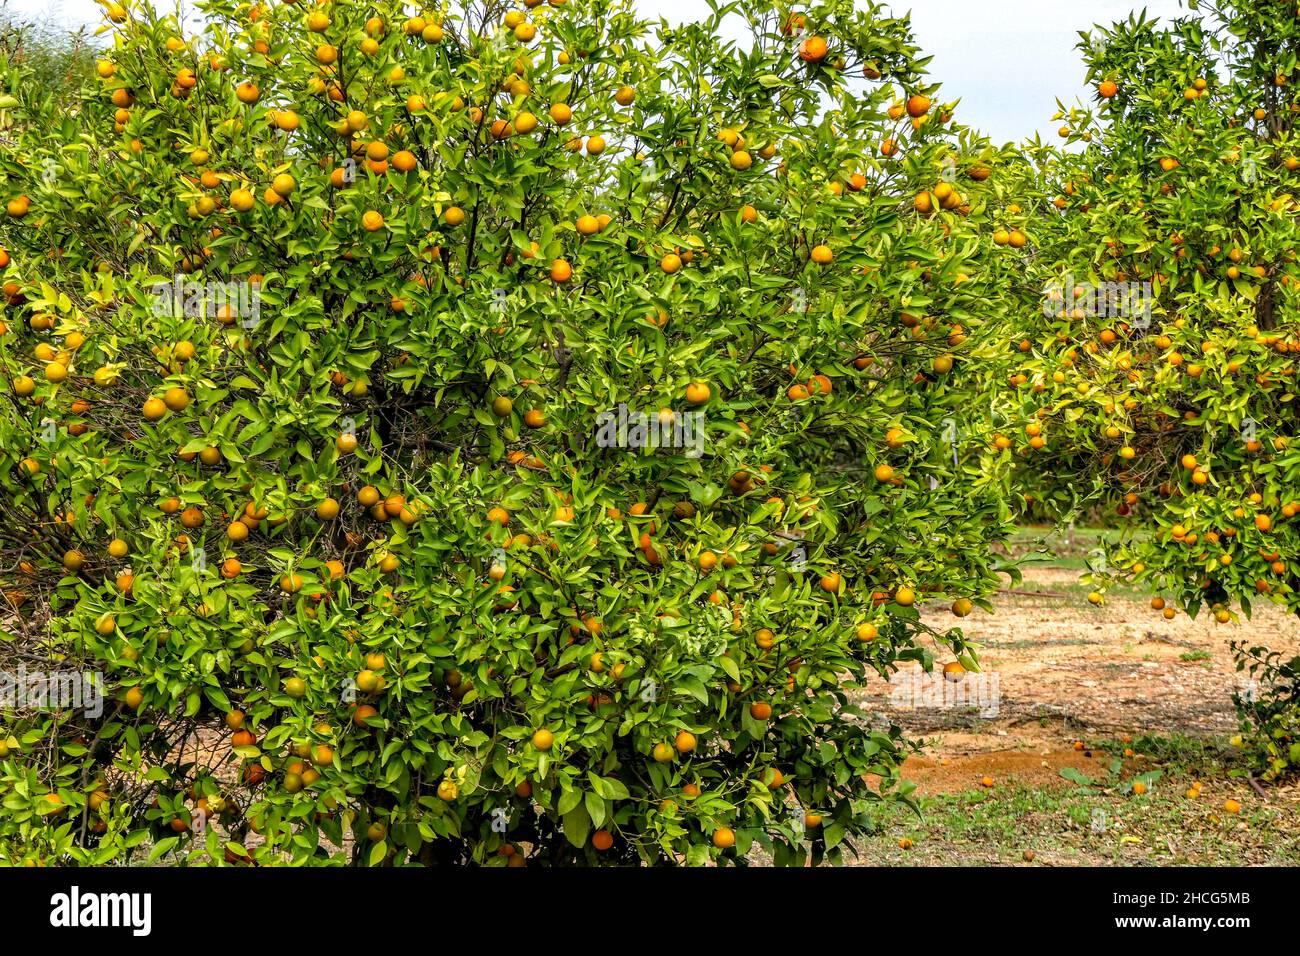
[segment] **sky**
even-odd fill
[[[934,57],[928,68],[931,81],[943,83],[941,94],[944,100],[961,97],[956,119],[989,135],[995,143],[1017,142],[1036,133],[1051,139],[1060,123],[1051,121],[1057,97],[1068,103],[1091,95],[1083,86],[1083,67],[1075,46],[1078,31],[1125,17],[1144,6],[1150,15],[1165,18],[1187,13],[1179,0],[1016,0],[900,0],[889,5],[896,14],[910,10],[916,38],[924,54]],[[95,0],[5,0],[3,6],[15,15],[51,19],[71,25],[103,23]],[[698,0],[633,0],[644,15],[679,22],[700,19],[707,8]],[[172,3],[158,2],[157,6],[172,9]]]

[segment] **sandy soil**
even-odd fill
[[[1196,621],[1183,614],[1169,622],[1138,597],[1112,596],[1102,608],[1088,605],[1079,590],[1076,572],[1049,568],[1029,569],[1021,586],[1002,596],[993,615],[977,610],[962,623],[965,633],[980,645],[983,675],[966,675],[984,683],[965,690],[980,706],[913,704],[915,696],[879,681],[864,700],[889,716],[912,736],[926,739],[926,756],[909,759],[904,774],[927,793],[970,788],[985,774],[1012,776],[1029,785],[1063,783],[1058,770],[1069,765],[1084,770],[1091,759],[1073,748],[1075,740],[1145,734],[1225,735],[1237,730],[1231,692],[1247,688],[1247,681],[1234,670],[1229,641],[1246,637],[1285,653],[1300,653],[1300,620],[1271,605],[1257,607],[1252,620],[1219,626],[1205,613]],[[944,608],[926,611],[926,620],[939,629],[950,627],[955,621]],[[951,656],[942,650],[937,659],[944,664]]]

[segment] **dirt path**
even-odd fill
[[[1060,782],[1059,769],[1069,766],[1084,770],[1091,760],[1072,748],[1076,740],[1148,734],[1226,735],[1237,729],[1231,693],[1248,685],[1233,665],[1229,641],[1247,636],[1282,652],[1300,653],[1300,620],[1271,605],[1257,606],[1253,620],[1218,626],[1207,613],[1195,621],[1184,614],[1169,622],[1138,596],[1112,595],[1102,607],[1087,605],[1075,572],[1050,568],[1029,569],[1017,591],[1000,596],[994,615],[977,610],[961,624],[969,637],[979,643],[983,672],[963,678],[976,684],[962,689],[977,706],[964,706],[951,699],[958,686],[934,679],[919,685],[931,696],[947,692],[947,699],[927,701],[896,678],[893,686],[881,681],[872,687],[865,703],[899,723],[912,736],[927,739],[926,758],[911,758],[903,771],[926,793],[968,789],[984,775],[1012,776],[1031,786]],[[936,628],[951,627],[955,619],[938,607],[924,616]],[[900,673],[920,675],[919,666]]]

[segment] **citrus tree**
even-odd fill
[[[1003,469],[984,441],[989,403],[971,401],[984,366],[1004,361],[996,287],[982,269],[984,194],[1003,157],[955,121],[924,78],[907,22],[842,0],[791,11],[765,1],[716,6],[694,25],[649,24],[610,0],[408,11],[392,1],[255,5],[211,0],[194,34],[145,5],[107,5],[111,45],[71,109],[57,103],[14,62],[5,63],[4,250],[3,419],[5,655],[38,675],[90,674],[104,689],[103,707],[9,707],[0,734],[0,840],[10,860],[509,865],[740,862],[756,846],[781,864],[840,859],[882,800],[899,798],[900,731],[855,706],[857,688],[903,661],[977,666],[959,630],[924,627],[916,605],[941,598],[961,617],[999,583],[989,545],[1007,532]],[[723,18],[746,25],[742,43],[723,40]]]
[[[1297,189],[1300,185],[1296,48],[1300,23],[1293,5],[1210,3],[1162,26],[1140,14],[1084,37],[1081,47],[1095,94],[1093,103],[1061,109],[1063,148],[1029,147],[1034,169],[1021,177],[1025,205],[1039,218],[1020,249],[1002,248],[1025,276],[1018,286],[1021,329],[1007,344],[1017,363],[1000,382],[1009,429],[1001,440],[1038,505],[1057,515],[1096,504],[1127,528],[1126,540],[1094,564],[1098,604],[1107,582],[1132,579],[1153,588],[1152,610],[1168,618],[1207,609],[1225,625],[1263,599],[1298,610],[1300,448],[1294,447],[1297,269]],[[1241,696],[1240,708],[1270,775],[1300,760],[1296,703],[1300,664],[1238,641],[1238,664],[1261,685],[1259,694]]]

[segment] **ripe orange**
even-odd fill
[[[918,118],[924,116],[929,110],[931,106],[931,100],[926,96],[917,94],[908,98],[906,105],[906,111],[911,118]]]
[[[372,706],[368,704],[362,704],[356,708],[353,712],[352,718],[354,725],[360,728],[366,728],[368,720],[378,716],[378,711]]]
[[[568,282],[571,279],[573,272],[571,265],[565,259],[557,259],[552,262],[550,273],[550,277],[555,283],[560,284]]]
[[[169,389],[164,393],[163,400],[166,406],[173,411],[180,411],[187,407],[190,401],[190,397],[184,388],[178,387],[174,387]]]
[[[611,848],[613,843],[613,836],[607,831],[603,829],[596,831],[592,836],[592,843],[594,848],[599,851],[605,851]]]
[[[1113,98],[1118,92],[1118,84],[1112,80],[1104,80],[1099,84],[1098,91],[1101,97],[1106,98]]]
[[[553,745],[554,737],[550,731],[542,727],[533,733],[531,741],[535,749],[542,751],[549,751]]]
[[[735,844],[735,835],[732,829],[725,827],[716,828],[712,835],[712,842],[713,846],[721,850],[726,850],[732,848]]]
[[[826,39],[816,34],[807,37],[801,42],[798,48],[798,56],[806,62],[815,63],[821,62],[828,54],[828,45]]]
[[[833,260],[834,256],[833,252],[828,245],[815,245],[811,251],[810,256],[813,262],[820,265],[824,265],[828,264]]]
[[[363,227],[366,231],[373,232],[378,230],[384,226],[384,218],[379,212],[372,210],[365,212],[362,218],[362,223]]]
[[[706,382],[695,381],[689,384],[685,391],[685,397],[688,402],[694,405],[701,405],[707,403],[711,397],[711,386]]]

